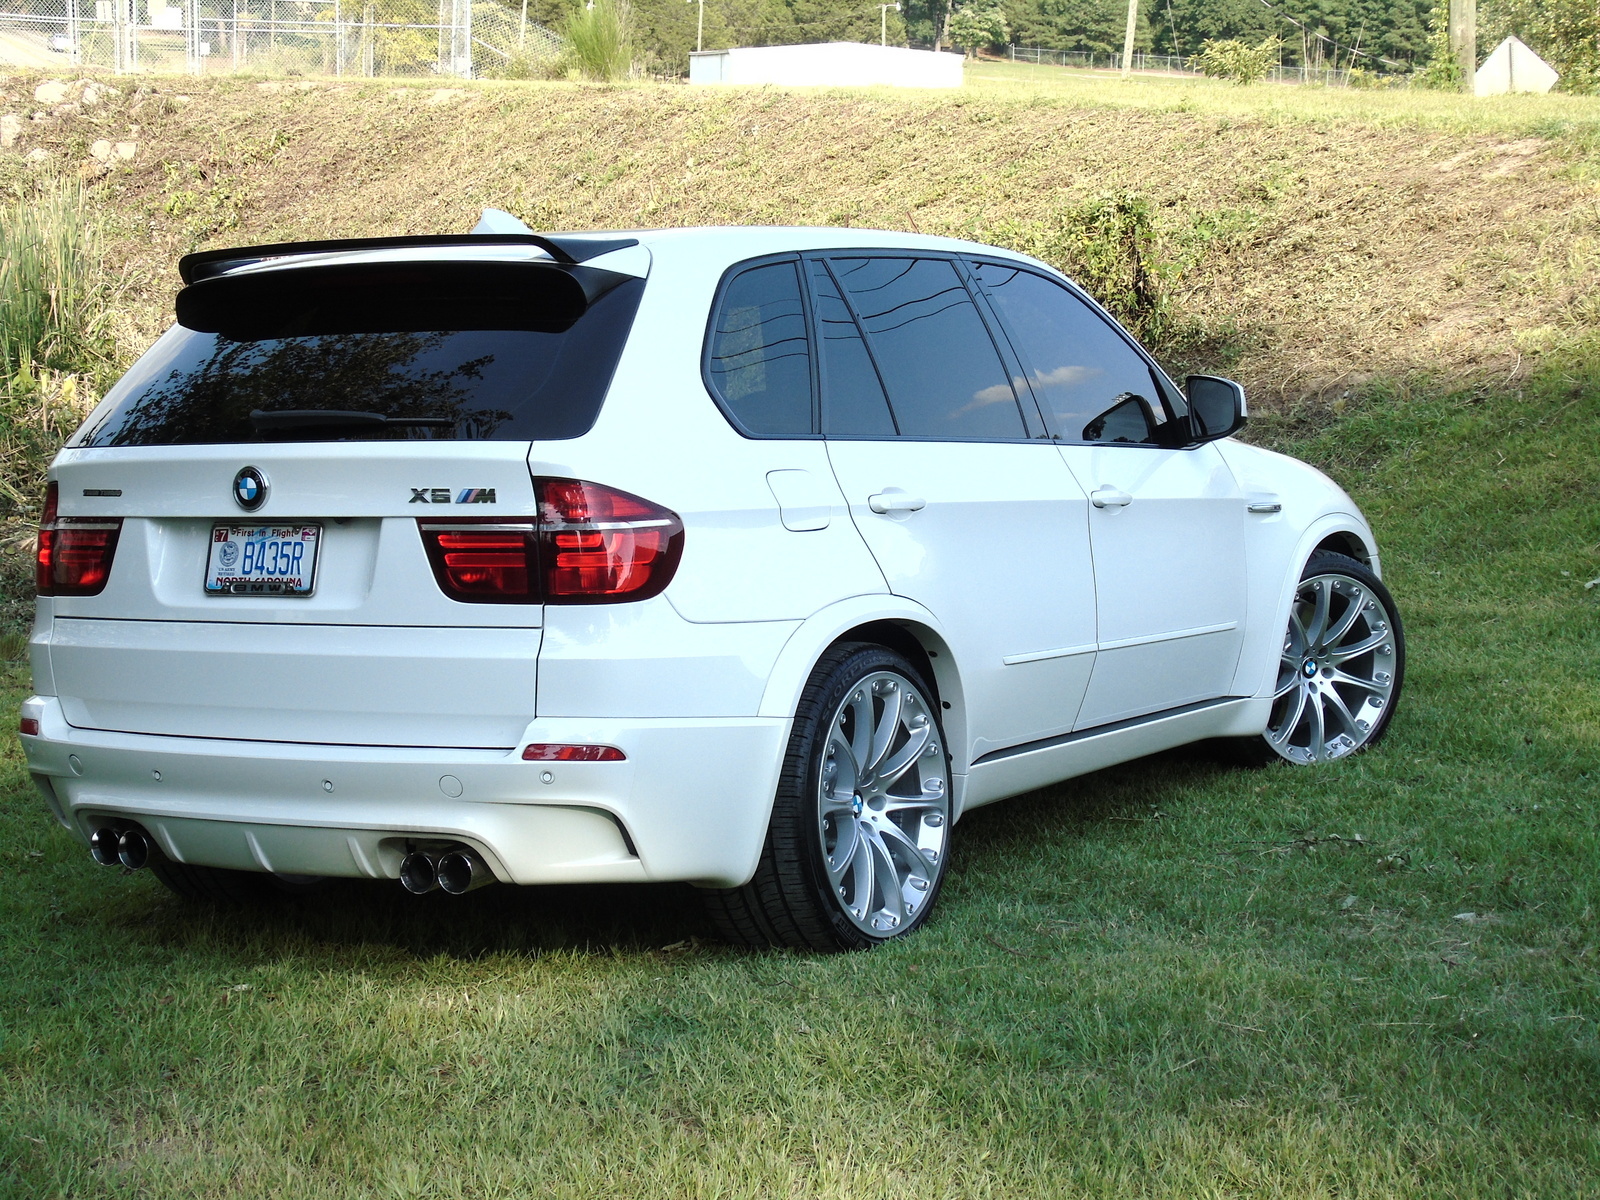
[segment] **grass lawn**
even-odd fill
[[[740,953],[700,939],[692,894],[677,888],[486,889],[461,899],[355,884],[279,912],[217,912],[176,903],[150,877],[104,870],[48,818],[9,745],[0,803],[0,1192],[32,1197],[1033,1196],[1592,1196],[1600,1186],[1596,796],[1600,796],[1600,589],[1582,586],[1600,573],[1600,354],[1552,362],[1524,387],[1450,394],[1370,395],[1316,429],[1265,419],[1253,433],[1319,461],[1356,494],[1384,539],[1386,572],[1407,619],[1411,654],[1404,709],[1377,751],[1333,768],[1239,771],[1187,752],[1113,770],[976,812],[961,824],[941,911],[926,931],[879,954],[832,957]],[[24,695],[24,672],[11,668],[7,703]]]
[[[1142,72],[1125,81],[1118,72],[1029,63],[985,60],[968,64],[964,84],[980,95],[1033,94],[1041,102],[1056,102],[1078,107],[1105,105],[1168,111],[1196,111],[1270,120],[1540,136],[1575,135],[1592,145],[1600,131],[1600,103],[1595,97],[1563,94],[1476,97],[1417,88],[1345,88],[1266,82],[1245,86],[1199,76]]]

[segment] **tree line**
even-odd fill
[[[1128,0],[901,0],[900,9],[881,14],[879,0],[704,0],[704,48],[834,41],[876,42],[885,28],[889,45],[1004,52],[1006,44],[1109,55],[1122,50]],[[1208,42],[1231,39],[1254,45],[1270,42],[1277,61],[1290,66],[1333,67],[1360,66],[1373,73],[1406,74],[1436,67],[1431,79],[1448,83],[1443,36],[1449,0],[1140,0],[1135,37],[1136,52],[1185,56],[1198,55]],[[1516,34],[1561,71],[1565,90],[1589,91],[1600,81],[1600,9],[1595,0],[1478,0],[1480,59],[1508,34]],[[702,0],[605,0],[619,6],[637,68],[656,75],[683,75],[696,42]],[[528,0],[528,18],[561,30],[588,0]]]

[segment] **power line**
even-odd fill
[[[1312,29],[1297,19],[1284,12],[1267,0],[1258,0],[1261,4],[1284,20],[1300,29],[1304,32],[1329,44],[1337,50],[1344,50],[1353,55],[1357,55],[1398,68],[1403,68],[1408,65],[1381,55],[1375,55],[1354,47],[1346,46],[1325,34]]]

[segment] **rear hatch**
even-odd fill
[[[41,601],[51,619],[45,664],[69,723],[84,728],[169,735],[366,745],[511,747],[534,715],[542,607],[498,567],[447,576],[438,531],[506,529],[513,547],[538,507],[527,463],[531,442],[579,436],[593,424],[629,330],[643,279],[504,250],[418,262],[383,254],[317,256],[311,265],[262,267],[201,281],[179,294],[180,323],[159,340],[75,435],[52,469],[62,529],[119,526],[103,583]]]

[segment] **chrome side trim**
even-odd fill
[[[1099,648],[1095,643],[1056,649],[1050,649],[1004,656],[1001,663],[1008,666],[1093,653]]]
[[[1230,631],[1238,628],[1238,622],[1234,621],[1204,626],[1098,643],[1099,651],[1105,651],[1183,639]]]

